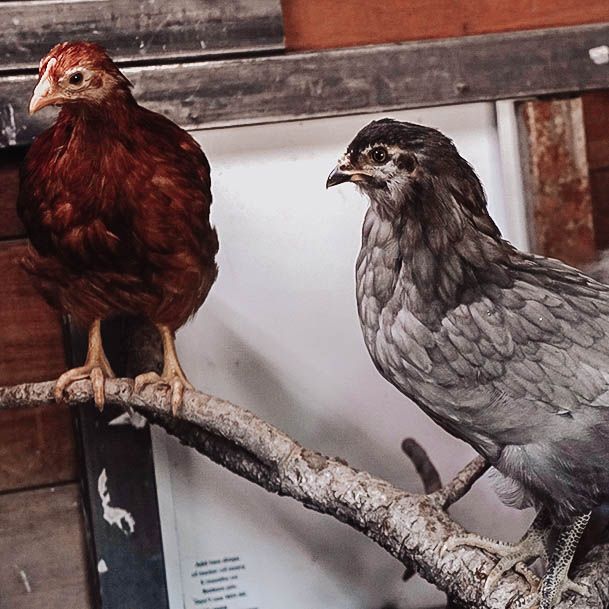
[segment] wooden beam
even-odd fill
[[[2,2],[2,18],[0,22],[0,69],[19,69],[37,67],[40,60],[55,43],[64,40],[87,40],[104,44],[116,59],[129,61],[212,55],[283,48],[282,14],[279,0],[205,0],[173,0],[169,2],[121,2],[117,0],[80,0],[60,2],[33,2],[22,0]]]
[[[10,609],[90,609],[92,606],[88,591],[83,527],[77,483],[54,488],[50,488],[0,495],[0,607]]]
[[[475,0],[387,0],[373,5],[367,0],[352,0],[333,5],[324,0],[282,0],[287,48],[293,50],[307,50],[436,38],[456,37],[470,35],[566,26],[609,21],[609,3],[605,0],[591,0],[586,2],[584,11],[580,0],[513,0],[509,2],[482,2]]]
[[[529,220],[528,225],[531,244],[535,252],[577,265],[591,261],[596,253],[591,192],[586,151],[586,142],[582,102],[581,96],[573,99],[528,101],[520,104],[517,109],[520,129],[523,175]]]
[[[346,114],[553,94],[605,88],[609,80],[609,64],[598,65],[590,59],[589,50],[609,41],[609,22],[605,24],[392,45],[252,58],[126,68],[125,72],[134,83],[136,96],[141,103],[166,115],[179,124],[191,129]],[[50,112],[27,116],[27,103],[35,83],[35,76],[0,77],[0,146],[28,142],[50,122]]]

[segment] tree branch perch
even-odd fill
[[[112,379],[106,382],[106,401],[124,408],[132,408],[182,441],[226,468],[274,493],[291,497],[309,508],[332,516],[362,532],[407,566],[413,564],[421,575],[447,593],[454,605],[479,609],[505,609],[518,596],[528,593],[529,589],[523,577],[513,572],[507,572],[489,598],[482,598],[484,579],[494,565],[494,559],[480,549],[459,547],[453,551],[440,552],[450,536],[463,534],[463,529],[446,513],[446,508],[463,496],[488,467],[482,459],[475,459],[452,482],[428,495],[415,495],[394,487],[388,482],[352,468],[340,459],[327,457],[303,447],[284,433],[245,409],[215,397],[194,391],[186,392],[183,406],[176,417],[172,416],[168,392],[161,386],[150,386],[138,395],[134,394],[132,380]],[[575,573],[576,580],[589,586],[592,594],[587,598],[570,597],[559,604],[560,609],[609,609],[609,545],[595,547]],[[53,401],[52,393],[54,381],[0,388],[0,408],[43,407]],[[87,380],[70,385],[65,400],[71,404],[85,404],[92,400],[91,385]]]

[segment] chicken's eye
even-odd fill
[[[372,149],[370,153],[370,156],[373,161],[378,164],[382,164],[386,162],[388,158],[388,154],[387,150],[383,147],[379,146]]]
[[[69,80],[70,85],[78,86],[79,85],[83,82],[83,74],[80,72],[74,72],[74,73],[70,75]]]

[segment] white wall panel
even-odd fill
[[[346,458],[350,463],[412,490],[420,488],[415,472],[400,451],[402,438],[413,435],[430,452],[445,481],[473,456],[472,450],[440,429],[377,373],[363,345],[355,307],[354,264],[359,247],[361,222],[367,204],[351,184],[325,191],[325,179],[354,133],[375,116],[357,116],[198,132],[198,136],[213,166],[213,219],[220,235],[219,278],[200,314],[178,334],[178,347],[186,372],[197,387],[247,407],[289,433],[307,447]],[[192,577],[194,561],[239,554],[244,562],[243,582],[251,595],[243,602],[225,605],[230,609],[377,609],[390,600],[402,609],[442,606],[443,596],[422,581],[401,582],[402,567],[363,536],[329,518],[306,510],[291,500],[272,496],[227,472],[174,441],[156,433],[158,475],[165,543],[175,559],[167,561],[174,609],[194,607],[215,604],[194,604],[196,585]],[[436,126],[453,138],[462,154],[473,164],[487,189],[490,211],[510,239],[522,241],[521,212],[505,200],[500,147],[493,104],[477,104],[392,113],[393,117]],[[467,526],[503,539],[516,539],[532,516],[501,506],[486,478],[452,512]]]

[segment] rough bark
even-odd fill
[[[343,459],[327,457],[303,447],[284,433],[245,409],[215,397],[197,392],[186,392],[183,406],[176,417],[172,417],[168,391],[161,386],[150,386],[138,395],[134,394],[132,380],[117,379],[106,382],[106,402],[133,409],[198,451],[226,468],[274,493],[291,497],[306,507],[332,516],[365,534],[408,567],[414,566],[421,575],[447,593],[453,606],[481,609],[506,609],[520,596],[530,592],[525,579],[514,572],[507,573],[489,597],[484,598],[482,593],[485,577],[494,565],[494,558],[479,549],[461,547],[451,551],[442,552],[444,544],[451,536],[463,534],[463,530],[448,514],[446,509],[466,493],[488,467],[481,459],[475,459],[452,481],[437,491],[424,495],[411,494],[365,472],[354,470]],[[588,598],[567,596],[556,609],[609,609],[609,544],[594,547],[576,571],[575,580],[589,586],[591,592]],[[27,407],[44,407],[52,401],[53,381],[0,388],[0,409]],[[72,404],[86,404],[92,400],[91,385],[87,380],[70,385],[65,400]]]

